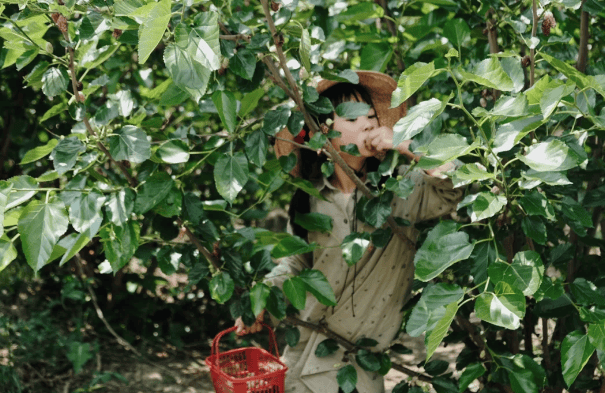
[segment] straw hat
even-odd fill
[[[399,119],[406,115],[407,111],[407,106],[405,102],[396,108],[390,108],[392,92],[397,88],[397,83],[394,79],[387,75],[379,72],[371,71],[355,71],[359,78],[359,85],[363,86],[368,92],[371,97],[380,125],[392,128]],[[300,152],[298,147],[291,143],[277,139],[274,147],[277,158],[294,152],[298,160],[295,168],[290,172],[292,176],[300,177]],[[321,94],[328,89],[341,82],[329,80],[320,80],[316,88],[319,94]],[[295,141],[295,136],[290,133],[286,127],[275,136]]]

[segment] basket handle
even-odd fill
[[[218,366],[219,352],[219,342],[221,338],[225,335],[234,331],[238,328],[234,326],[228,329],[221,331],[214,339],[212,345],[212,355],[215,355],[215,361]],[[269,340],[270,352],[279,358],[279,353],[276,341],[275,334],[272,328],[268,325],[262,322],[259,323],[268,331],[269,335]]]

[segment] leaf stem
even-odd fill
[[[15,243],[13,242],[20,237],[20,233],[18,233],[12,238],[11,239],[11,243]]]

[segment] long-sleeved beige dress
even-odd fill
[[[353,268],[349,268],[342,256],[340,245],[345,236],[352,232],[354,215],[354,193],[344,194],[325,180],[315,186],[328,201],[310,197],[310,211],[329,215],[333,221],[333,229],[331,233],[308,232],[308,241],[317,243],[320,247],[313,252],[313,263],[302,255],[284,258],[268,277],[268,283],[282,287],[284,281],[291,275],[295,275],[307,267],[322,271],[334,290],[338,303],[336,307],[328,307],[318,302],[314,296],[308,294],[305,310],[300,311],[299,319],[316,323],[321,320],[327,324],[328,328],[352,342],[365,337],[375,339],[379,344],[371,349],[378,351],[386,349],[397,334],[402,321],[402,307],[408,299],[414,275],[414,251],[395,235],[385,248],[377,248],[369,260],[363,265],[357,264],[353,295]],[[343,361],[344,348],[331,355],[319,358],[315,356],[316,346],[328,337],[308,329],[300,327],[301,336],[298,345],[286,348],[283,358],[289,369],[286,375],[285,391],[289,393],[338,393],[337,371],[346,365]],[[453,189],[451,180],[428,176],[423,170],[412,170],[408,175],[415,183],[414,192],[406,199],[394,198],[392,205],[393,216],[406,219],[413,223],[438,217],[453,212],[462,195],[462,190]],[[350,363],[356,368],[358,376],[357,389],[359,393],[384,393],[383,377],[379,373],[364,371],[351,356]],[[404,232],[412,241],[416,241],[417,231],[411,226],[405,228]],[[375,228],[357,221],[357,231],[373,232]],[[407,167],[401,166],[398,173],[405,173]]]

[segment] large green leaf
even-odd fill
[[[116,193],[111,194],[106,205],[106,210],[107,218],[114,224],[119,226],[124,224],[130,217],[134,209],[135,193],[130,189],[123,189]]]
[[[555,219],[554,209],[544,194],[535,190],[531,192],[526,194],[525,194],[519,199],[519,203],[528,215],[539,215],[544,217],[551,221]]]
[[[496,195],[487,191],[474,194],[472,194],[466,197],[458,204],[458,208],[467,207],[467,210],[472,222],[479,221],[493,216],[499,213],[507,204],[507,200],[505,196],[501,195]]]
[[[170,20],[171,12],[171,0],[160,0],[158,3],[151,3],[154,6],[149,10],[146,18],[139,28],[138,35],[139,39],[138,48],[138,64],[144,64],[161,40]]]
[[[525,315],[525,297],[520,291],[516,290],[504,281],[499,281],[495,287],[494,292],[484,292],[476,299],[475,306],[476,317],[485,321],[508,329],[515,330],[519,328],[520,324],[520,319]]]
[[[287,298],[293,306],[297,309],[301,310],[305,308],[306,300],[306,295],[307,289],[305,284],[303,280],[298,277],[293,277],[286,280],[283,285],[283,291]]]
[[[214,179],[216,184],[217,190],[226,201],[232,203],[247,181],[249,176],[248,162],[244,153],[242,152],[236,152],[234,155],[229,154],[221,156],[217,161],[214,168]]]
[[[572,93],[575,89],[575,84],[569,81],[568,83],[564,83],[558,80],[554,80],[547,85],[546,85],[542,94],[540,101],[540,107],[542,111],[544,119],[546,119],[553,113],[561,99],[566,96]]]
[[[461,46],[468,40],[470,39],[471,33],[470,29],[467,23],[464,19],[459,18],[455,19],[450,19],[445,25],[443,29],[443,35],[451,42],[453,46],[458,48],[460,50]]]
[[[356,359],[357,362],[361,368],[368,371],[375,372],[379,370],[381,366],[381,363],[378,357],[373,352],[363,349],[357,350]]]
[[[147,138],[147,134],[138,127],[130,125],[126,125],[115,132],[116,135],[109,137],[109,150],[114,159],[119,160],[127,160],[136,164],[143,162],[151,157],[151,145]]]
[[[595,348],[589,341],[589,336],[584,334],[580,331],[575,331],[568,334],[563,341],[561,348],[561,362],[563,378],[569,388],[572,385],[578,375],[582,370],[594,352]]]
[[[230,133],[234,133],[237,122],[237,101],[234,95],[229,91],[220,90],[214,92],[212,96],[212,100],[216,107],[220,118],[222,122],[225,127]]]
[[[8,195],[8,199],[5,208],[6,211],[25,202],[31,198],[37,193],[36,189],[39,188],[38,182],[30,176],[22,175],[10,178],[8,182],[13,185],[12,190]]]
[[[522,229],[525,234],[530,238],[542,245],[545,245],[547,240],[547,232],[545,224],[543,223],[541,219],[537,217],[528,216],[523,218],[522,223]]]
[[[489,58],[479,63],[474,66],[472,72],[467,72],[460,68],[458,71],[466,81],[471,81],[487,87],[503,91],[511,91],[515,88],[513,82],[501,66],[500,61],[496,58]]]
[[[20,163],[22,165],[36,161],[46,156],[51,153],[60,140],[56,139],[51,139],[46,145],[40,146],[28,151],[24,156]]]
[[[480,363],[471,363],[466,367],[460,376],[459,381],[459,391],[460,393],[464,392],[473,381],[485,374],[486,370],[484,366]]]
[[[301,60],[302,64],[308,72],[311,72],[310,51],[311,53],[311,38],[307,29],[302,29],[301,41],[300,42],[299,53]]]
[[[361,116],[367,116],[371,108],[369,104],[362,102],[343,102],[336,107],[335,112],[339,117],[351,120],[355,119]]]
[[[593,227],[592,217],[584,207],[579,203],[573,199],[566,195],[561,201],[561,211],[564,215],[570,219],[579,223],[583,226],[588,228]]]
[[[6,181],[0,181],[0,237],[2,237],[4,232],[4,220],[5,210],[8,203],[9,195],[11,192],[13,184]]]
[[[605,351],[605,321],[601,321],[599,322],[590,324],[588,328],[587,333],[590,343],[599,350]]]
[[[18,253],[14,245],[9,238],[5,235],[0,237],[0,272],[10,264],[13,260],[17,258]]]
[[[223,271],[216,275],[210,280],[209,285],[210,293],[212,298],[220,304],[223,304],[231,298],[233,294],[235,287],[234,281],[231,277],[228,272]]]
[[[495,179],[495,174],[487,172],[485,168],[481,164],[472,163],[470,164],[466,164],[461,167],[454,172],[452,177],[452,181],[455,187],[460,187],[471,183],[476,182]]]
[[[184,163],[188,162],[190,157],[189,148],[187,142],[177,139],[173,139],[161,144],[159,148],[156,152],[157,155],[163,162],[171,164],[177,164]]]
[[[552,140],[535,144],[530,147],[526,155],[518,154],[518,158],[532,169],[539,172],[558,171],[564,171],[578,166],[578,158],[574,152],[563,142],[557,139]]]
[[[490,278],[496,283],[503,281],[512,287],[522,292],[527,296],[531,296],[537,291],[540,286],[544,270],[544,266],[539,254],[534,251],[523,251],[516,254],[511,264],[503,262],[496,262],[489,266],[488,270]]]
[[[230,59],[229,65],[229,69],[234,73],[244,79],[248,80],[252,80],[254,76],[256,68],[256,57],[254,53],[246,49],[240,49],[235,55],[234,57]]]
[[[100,230],[100,236],[106,258],[110,263],[114,275],[129,262],[134,255],[139,245],[139,241],[140,227],[138,223],[131,220],[122,226],[111,225],[104,227]]]
[[[273,258],[282,258],[287,256],[301,254],[313,251],[317,246],[315,243],[309,244],[304,240],[297,236],[288,236],[279,241],[279,243],[272,249],[271,254]]]
[[[375,228],[381,227],[386,221],[391,214],[392,210],[391,202],[393,198],[393,194],[389,192],[385,192],[378,197],[376,197],[368,201],[363,205],[362,214],[364,221]]]
[[[467,154],[475,148],[475,144],[469,145],[463,136],[456,134],[442,134],[433,140],[427,147],[427,153],[418,163],[418,167],[427,169],[436,167],[453,160],[456,158]]]
[[[497,153],[511,150],[514,146],[518,144],[523,137],[543,124],[543,120],[541,116],[530,116],[532,117],[518,119],[502,125],[497,130],[493,145],[493,151]]]
[[[337,302],[332,288],[325,276],[321,271],[313,269],[304,269],[298,276],[304,283],[308,291],[312,293],[317,299],[321,303],[328,306],[336,306]]]
[[[365,232],[361,233],[353,232],[344,238],[341,244],[342,254],[343,258],[348,265],[351,266],[358,262],[366,251],[370,244],[370,235]]]
[[[42,77],[42,89],[43,93],[49,97],[53,97],[64,92],[67,88],[69,84],[69,77],[65,69],[57,67],[52,67],[47,69],[44,73]]]
[[[67,230],[69,221],[67,213],[63,204],[59,202],[43,203],[40,201],[33,201],[25,207],[19,219],[18,225],[18,229],[21,236],[23,252],[28,263],[34,271],[38,271],[49,261],[54,247],[57,243],[59,239]]]
[[[574,83],[581,89],[589,87],[595,87],[591,80],[591,78],[576,69],[572,66],[543,52],[540,52],[540,56],[556,69],[562,73]]]
[[[189,53],[175,44],[171,44],[166,47],[164,54],[164,60],[167,71],[177,87],[188,93],[198,102],[206,92],[211,73],[211,71],[193,59]]]
[[[432,99],[419,103],[411,108],[407,115],[398,121],[393,128],[393,144],[396,148],[403,141],[411,139],[418,134],[438,116],[445,108],[445,104],[434,97]]]
[[[364,2],[348,7],[344,12],[340,12],[336,17],[339,22],[351,23],[371,18],[380,18],[384,16],[384,12],[383,8],[378,5],[374,3],[367,2]]]
[[[407,100],[412,95],[432,76],[435,70],[434,62],[429,63],[429,64],[418,62],[407,68],[400,76],[398,81],[396,90],[392,92],[391,103],[391,108],[397,107]]]
[[[438,321],[436,326],[426,335],[425,340],[425,344],[427,352],[426,361],[428,362],[441,342],[445,336],[458,310],[458,302],[453,302],[446,307],[445,315]]]
[[[389,61],[393,54],[393,47],[391,44],[382,42],[374,43],[376,42],[371,42],[364,45],[361,54],[360,69],[367,70],[372,70],[380,72],[384,72]],[[363,4],[373,4],[371,3],[360,3]]]
[[[144,184],[140,188],[135,202],[134,211],[139,214],[143,214],[150,210],[161,202],[169,193],[174,185],[174,181],[167,172],[156,172],[146,180]]]
[[[68,138],[61,139],[52,151],[51,156],[55,170],[60,174],[63,174],[73,168],[80,154],[86,150],[86,146],[77,137],[73,136]]]
[[[250,298],[251,302],[252,310],[255,316],[258,316],[262,310],[266,307],[267,301],[270,294],[271,290],[266,284],[262,283],[257,283],[250,291]]]
[[[332,227],[333,225],[331,217],[327,215],[319,213],[311,213],[303,214],[296,211],[294,223],[299,225],[305,229],[309,231],[317,231],[325,233],[328,233],[332,231]]]
[[[86,194],[82,194],[77,198],[68,206],[70,222],[75,229],[81,233],[90,229],[93,224],[100,222],[103,218],[101,208],[105,202],[106,197],[94,191]],[[92,231],[97,233],[98,227]]]
[[[418,279],[425,282],[434,278],[456,262],[467,259],[470,255],[474,247],[474,243],[470,243],[468,234],[457,231],[457,223],[450,221],[442,221],[430,231],[421,247],[415,255],[414,262],[416,267],[415,276]]]
[[[258,167],[262,168],[266,161],[266,157],[269,145],[269,141],[266,134],[261,130],[259,129],[254,131],[247,137],[245,145],[245,151],[249,161]]]
[[[356,369],[351,365],[346,365],[338,371],[337,376],[337,381],[340,388],[345,393],[350,393],[354,391],[358,380],[357,373]]]
[[[182,23],[178,24],[175,30],[175,39],[178,46],[183,49],[196,61],[209,70],[216,70],[220,68],[219,48],[218,39],[218,26],[216,16],[212,17],[212,13],[200,13],[207,16],[199,19],[204,19],[204,25],[198,26],[192,28]]]

